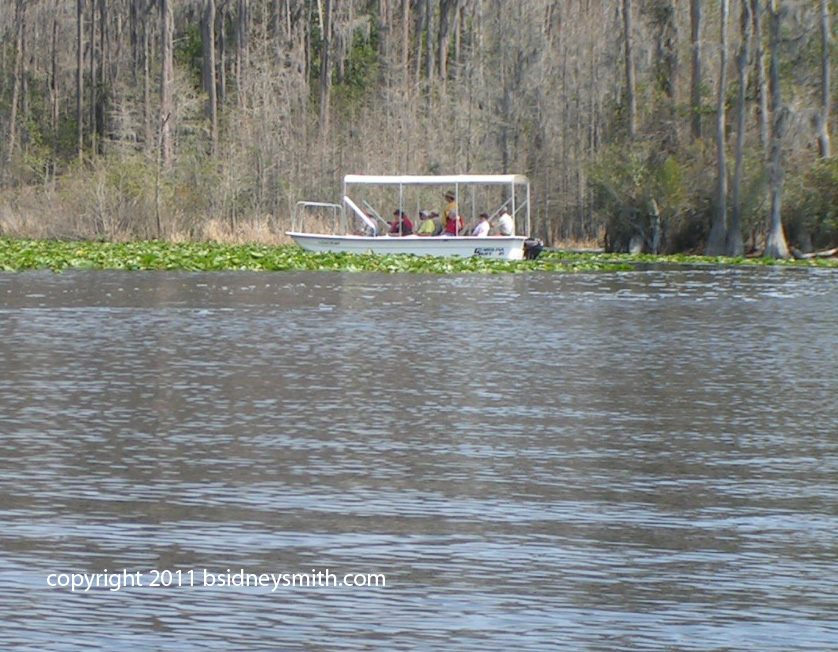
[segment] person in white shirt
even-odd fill
[[[488,236],[490,228],[489,220],[489,216],[485,213],[481,213],[479,217],[479,221],[472,231],[471,236],[484,237]]]
[[[497,235],[508,236],[514,235],[514,222],[512,217],[508,212],[506,208],[502,208],[500,211],[497,226]]]

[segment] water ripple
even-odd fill
[[[824,650],[838,648],[838,489],[836,287],[831,270],[706,269],[605,274],[423,277],[367,274],[206,274],[86,272],[0,274],[0,649],[13,651],[150,650],[592,650]],[[265,573],[385,573],[387,587],[311,587],[127,586],[76,592],[46,585],[49,574],[102,572],[148,573],[152,570]]]

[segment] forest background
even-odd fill
[[[0,236],[70,239],[210,239],[281,242],[297,199],[337,199],[344,174],[524,173],[533,183],[534,234],[552,244],[601,243],[611,250],[726,253],[758,252],[773,256],[834,246],[838,237],[838,163],[831,155],[834,0],[1,0],[0,13]]]

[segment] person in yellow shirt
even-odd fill
[[[451,213],[458,214],[458,207],[454,192],[449,190],[444,193],[444,197],[447,203],[442,213],[442,223],[443,231],[448,231],[448,224]]]
[[[422,221],[419,228],[416,232],[417,235],[422,236],[435,236],[440,234],[443,229],[438,211],[434,211],[430,214],[426,211],[422,211],[420,214]]]

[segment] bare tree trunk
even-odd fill
[[[31,114],[31,97],[29,85],[30,74],[29,73],[29,66],[32,60],[28,52],[29,45],[28,40],[25,7],[24,5],[23,17],[24,21],[21,36],[21,52],[22,56],[21,63],[21,82],[20,109],[22,116],[22,124],[28,125]],[[24,0],[25,4],[28,1]]]
[[[25,73],[24,52],[24,41],[26,0],[17,0],[15,7],[15,58],[14,62],[12,96],[10,110],[7,155],[11,158],[17,146],[18,111],[22,92],[22,81]]]
[[[433,81],[435,68],[434,51],[434,13],[432,9],[431,0],[425,0],[427,16],[426,53],[426,79],[429,85]]]
[[[631,33],[632,29],[631,15],[632,11],[632,0],[623,0],[622,4],[623,10],[624,43],[625,61],[626,91],[627,115],[627,134],[630,141],[634,140],[636,136],[636,105],[634,59],[632,39]]]
[[[762,19],[765,9],[760,3],[760,0],[751,0],[751,6],[754,25],[755,51],[754,55],[756,74],[756,82],[759,104],[758,120],[760,143],[764,151],[768,152],[769,140],[768,117],[769,113],[767,83],[765,63],[764,41]]]
[[[321,44],[320,94],[319,130],[324,141],[328,132],[330,115],[331,75],[332,70],[331,49],[331,41],[333,0],[324,0],[323,30]]]
[[[219,57],[218,70],[218,103],[224,105],[227,95],[227,42],[225,25],[226,23],[227,9],[226,2],[223,2],[220,7],[219,15],[217,16],[216,33],[218,36]]]
[[[108,87],[106,75],[109,53],[107,13],[107,5],[106,0],[99,0],[99,21],[100,25],[99,34],[99,64],[97,70],[97,77],[94,83],[97,88],[97,100],[94,112],[95,119],[94,124],[97,137],[98,152],[101,156],[104,152],[106,107],[108,99],[107,95]]]
[[[83,161],[84,129],[84,105],[83,96],[84,90],[83,86],[84,70],[84,0],[77,0],[76,9],[76,99],[77,143],[79,161]]]
[[[676,12],[676,5],[674,0],[657,0],[654,6],[653,17],[656,45],[656,75],[659,89],[670,102],[675,100],[678,70],[678,29],[675,18]]]
[[[409,64],[410,42],[410,0],[402,0],[402,73],[405,96],[409,98],[410,90],[410,73]]]
[[[58,57],[59,15],[59,0],[53,0],[52,30],[50,40],[50,119],[52,142],[51,160],[48,173],[54,182],[58,151],[59,109],[59,89],[58,76],[59,72]]]
[[[429,4],[430,0],[417,0],[416,7],[416,24],[415,28],[416,40],[416,53],[414,63],[414,75],[417,85],[420,79],[423,47],[423,34],[426,34],[429,24]]]
[[[439,13],[440,19],[438,35],[438,59],[439,75],[440,79],[444,81],[447,77],[447,65],[451,15],[457,8],[458,0],[441,0]]]
[[[727,81],[726,69],[727,65],[727,28],[729,0],[721,0],[720,35],[720,65],[716,109],[717,180],[716,208],[713,221],[706,248],[706,255],[711,256],[723,255],[726,249],[727,227],[727,169],[725,145],[725,100]]]
[[[162,167],[167,170],[171,167],[173,159],[172,126],[172,88],[174,75],[173,66],[173,18],[171,0],[160,0],[161,20],[161,57],[160,124],[160,154]]]
[[[130,38],[131,56],[131,79],[135,87],[139,87],[139,73],[142,67],[141,37],[140,32],[141,21],[140,17],[141,13],[141,0],[129,0],[129,7],[128,18]]]
[[[743,177],[743,167],[747,105],[748,69],[748,61],[750,54],[752,31],[752,16],[750,4],[750,0],[741,0],[741,13],[740,24],[741,40],[740,49],[736,60],[739,83],[737,106],[737,135],[735,155],[735,169],[732,189],[730,223],[727,237],[726,252],[728,256],[736,257],[744,255],[744,246],[741,228],[741,189]]]
[[[89,67],[90,95],[89,112],[88,118],[91,149],[92,153],[98,151],[96,120],[96,109],[98,102],[97,86],[96,82],[97,74],[97,64],[99,53],[97,48],[96,29],[96,0],[90,0],[89,28],[90,30],[88,40],[90,54]]]
[[[783,106],[779,74],[779,51],[781,40],[781,13],[780,0],[770,0],[769,17],[770,83],[772,122],[769,165],[768,170],[769,185],[771,197],[771,228],[768,238],[764,255],[773,258],[789,258],[789,253],[781,219],[781,200],[784,175],[782,164],[782,143],[785,132],[788,115],[788,110]]]
[[[701,0],[691,0],[690,4],[691,24],[691,47],[692,51],[691,64],[691,98],[690,102],[691,114],[691,134],[696,139],[701,138],[701,96],[702,74],[701,33]]]
[[[151,48],[149,30],[150,7],[144,4],[143,9],[143,101],[144,145],[147,152],[152,150],[154,143],[153,112],[151,102],[151,72],[150,68],[151,52]]]
[[[818,134],[819,152],[821,156],[828,159],[831,155],[829,127],[829,109],[831,89],[830,79],[831,75],[829,46],[830,42],[830,26],[828,4],[828,0],[821,0],[820,4],[821,14],[820,20],[821,34],[821,109],[818,119]]]
[[[287,4],[287,0],[274,0],[273,4],[274,8],[273,19],[273,34],[274,40],[279,52],[280,50],[282,40],[288,38],[284,35],[291,32],[289,28],[286,33],[285,23],[283,20],[283,16],[288,17]]]
[[[249,23],[248,10],[248,0],[238,0],[238,6],[236,26],[236,37],[237,41],[236,58],[236,76],[239,105],[240,109],[244,109],[246,105],[246,81],[249,57],[249,40],[248,27]]]
[[[210,124],[210,153],[213,157],[217,153],[218,140],[217,93],[216,89],[215,58],[215,0],[205,0],[201,24],[202,31],[203,79],[203,84],[207,97],[205,114]]]
[[[59,70],[58,61],[58,48],[59,24],[58,15],[59,4],[58,0],[53,0],[52,30],[50,40],[50,118],[51,130],[53,134],[53,149],[55,152],[56,139],[59,117],[59,93],[58,74]]]
[[[676,5],[674,0],[657,0],[647,7],[646,12],[651,16],[655,42],[655,71],[656,85],[662,96],[653,112],[654,120],[660,133],[660,146],[659,150],[661,157],[678,154],[679,140],[676,95],[678,80],[678,29],[676,21]],[[595,93],[590,94],[595,98]]]
[[[378,0],[378,26],[379,42],[378,53],[381,73],[380,78],[388,86],[391,78],[389,69],[392,67],[390,55],[390,42],[392,38],[391,30],[390,7],[388,0]],[[321,15],[321,30],[323,34],[323,39],[328,38],[323,30],[323,23],[325,18]],[[320,3],[326,0],[317,0]]]
[[[463,20],[463,10],[458,3],[454,11],[454,43],[453,48],[454,68],[452,74],[452,79],[458,80],[462,61],[461,56],[462,52]],[[449,65],[449,69],[452,67]]]

